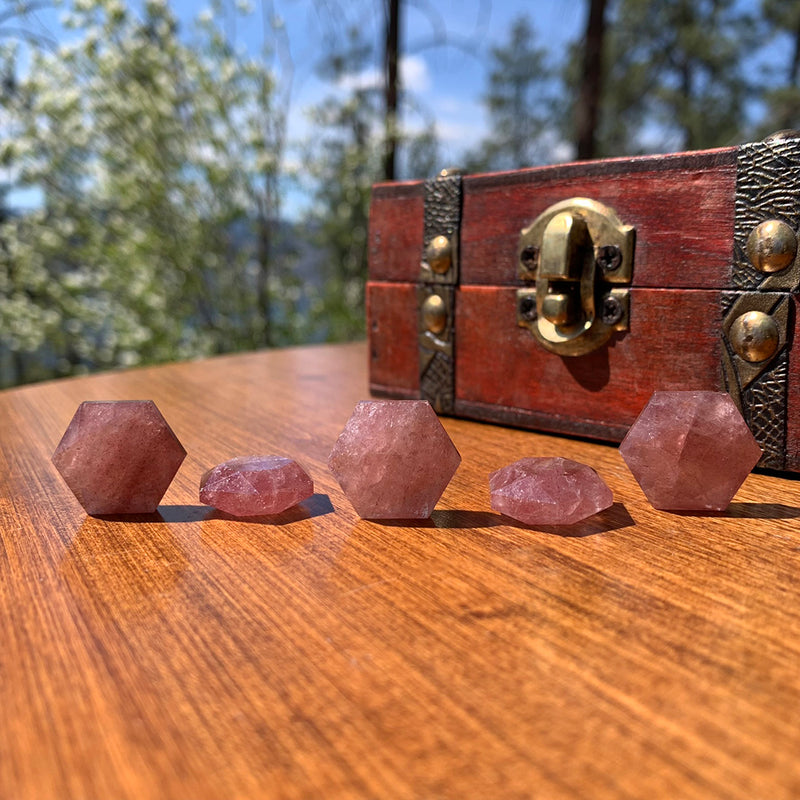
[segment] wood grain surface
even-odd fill
[[[267,352],[51,383],[0,393],[0,796],[3,800],[229,798],[797,798],[800,793],[800,489],[794,479],[751,474],[726,514],[673,515],[651,509],[614,447],[453,419],[443,420],[464,461],[429,522],[384,524],[358,519],[324,464],[355,403],[367,395],[367,347],[359,344]],[[155,516],[130,519],[88,519],[48,460],[82,399],[154,399],[190,454]],[[603,514],[566,530],[528,528],[490,511],[487,480],[489,471],[528,455],[561,455],[592,464],[613,490],[616,504]],[[233,520],[198,504],[197,489],[203,470],[233,455],[287,453],[304,463],[317,485],[314,498],[275,519]]]

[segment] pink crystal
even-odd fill
[[[366,519],[405,519],[428,518],[459,465],[461,457],[428,402],[420,400],[363,401],[358,404],[335,444],[328,461],[329,467],[358,514]]]
[[[761,456],[761,450],[729,395],[723,392],[701,391],[656,391],[634,424],[618,449],[651,504],[657,509],[672,510],[724,510]]]
[[[564,525],[576,523],[611,506],[613,502],[612,492],[592,468],[568,459],[556,457],[552,458],[524,458],[490,474],[489,479],[492,509],[530,525]]]
[[[210,469],[202,477],[200,487],[200,501],[229,514],[242,517],[280,513],[310,497],[314,491],[312,479],[295,460],[279,456],[271,455],[233,458]]]
[[[154,513],[187,453],[153,402],[148,401],[87,401],[80,404],[51,459],[64,480],[89,515]]]

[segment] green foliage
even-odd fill
[[[763,136],[782,129],[800,129],[800,5],[794,0],[763,0],[762,9],[765,23],[764,40],[768,48],[775,48],[781,41],[789,45],[787,58],[784,63],[773,57],[768,60],[766,72],[764,76],[766,113],[764,121],[759,127],[757,136]]]
[[[139,18],[120,0],[75,0],[66,20],[75,37],[55,52],[33,48],[28,74],[0,97],[4,118],[0,155],[13,171],[16,186],[39,188],[43,205],[22,217],[7,216],[0,228],[0,354],[27,380],[100,368],[166,361],[271,343],[270,317],[274,276],[262,250],[233,241],[236,231],[244,241],[253,219],[265,226],[264,181],[278,169],[266,147],[264,132],[271,110],[272,81],[262,65],[232,50],[211,13],[201,20],[188,44],[179,40],[177,23],[165,1],[147,0]],[[15,51],[7,46],[3,54],[6,74],[13,75]]]
[[[512,169],[530,166],[548,160],[548,139],[545,134],[552,129],[551,122],[555,108],[553,77],[555,71],[549,66],[547,49],[537,45],[535,33],[529,18],[523,15],[517,18],[510,27],[507,43],[491,48],[487,91],[483,98],[490,119],[491,133],[476,150],[467,154],[465,162],[469,171]]]
[[[312,309],[313,324],[324,330],[324,337],[332,341],[341,341],[364,335],[364,291],[367,268],[367,233],[370,190],[381,171],[382,129],[381,95],[378,87],[370,84],[362,85],[356,78],[351,89],[329,97],[310,113],[315,131],[314,142],[308,146],[305,162],[314,187],[315,206],[310,216],[309,224],[315,242],[325,253],[322,274],[324,304],[319,297]],[[320,66],[321,74],[340,84],[346,76],[356,76],[370,64],[372,50],[353,32],[347,48],[329,54]]]
[[[328,55],[320,66],[320,73],[338,89],[311,113],[315,138],[307,147],[305,165],[312,183],[315,204],[309,222],[312,236],[324,258],[322,265],[322,292],[312,309],[312,323],[329,341],[341,341],[364,335],[364,299],[368,260],[367,246],[369,207],[372,185],[380,180],[386,132],[382,88],[369,77],[375,54],[354,31],[344,48]],[[402,169],[403,177],[429,178],[436,170],[436,138],[433,129],[429,128],[417,134],[399,130],[399,142],[407,154]]]
[[[754,91],[747,75],[743,55],[751,53],[756,45],[754,20],[733,0],[619,0],[611,22],[605,50],[607,69],[601,103],[601,121],[598,141],[601,155],[621,155],[639,152],[678,149],[695,149],[739,143],[745,134],[747,105]]]

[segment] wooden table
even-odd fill
[[[443,420],[464,461],[429,522],[412,525],[360,521],[326,468],[327,455],[356,402],[366,397],[365,346],[358,344],[266,352],[50,383],[0,393],[0,797],[9,800],[59,798],[326,798],[798,798],[800,789],[800,487],[794,479],[752,474],[725,515],[695,516],[653,511],[613,447],[456,420]],[[80,400],[153,398],[190,453],[155,517],[111,522],[86,516],[48,460]],[[526,455],[562,455],[592,464],[616,493],[611,510],[563,532],[515,525],[490,510],[486,475],[507,462]],[[198,481],[204,469],[233,455],[277,452],[299,458],[313,475],[317,494],[303,506],[272,521],[233,521],[198,504]]]

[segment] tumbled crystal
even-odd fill
[[[358,514],[367,519],[405,519],[428,518],[462,460],[459,454],[429,403],[422,400],[384,400],[359,402],[334,446],[328,461],[329,467]]]
[[[761,456],[762,452],[728,393],[708,391],[656,391],[632,426],[618,449],[651,504],[659,510],[725,510],[744,480]]]
[[[202,477],[200,487],[200,501],[234,516],[247,516],[268,515],[280,513],[310,497],[315,492],[312,480],[303,468],[293,459],[273,455],[263,456],[237,457],[222,463],[207,471]]]
[[[87,401],[80,404],[51,459],[64,480],[89,515],[101,515],[145,513],[154,513],[187,453],[153,402],[147,401]]]
[[[557,457],[524,458],[490,474],[489,479],[492,509],[530,525],[566,525],[578,522],[611,506],[613,502],[612,492],[592,468],[568,459]]]

